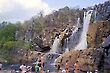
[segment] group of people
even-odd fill
[[[38,73],[44,73],[44,55],[43,54],[39,54],[38,57],[38,58],[35,65],[34,64],[35,72]],[[61,63],[58,63],[57,65],[57,69],[56,73],[69,73],[69,60],[67,60],[64,66],[63,65],[64,69],[61,69]],[[29,73],[30,70],[30,73],[31,73],[32,67],[29,67],[24,64],[20,66],[21,73],[27,73],[28,70],[28,73]],[[78,61],[76,61],[73,66],[75,67],[73,67],[74,73],[80,73],[80,71]],[[62,39],[63,38],[65,33],[63,31],[61,34]],[[106,53],[108,56],[108,48],[107,50],[105,49],[107,51]],[[48,73],[49,73],[49,71],[45,72]],[[104,40],[105,42],[105,37]],[[95,72],[97,73],[97,71]]]
[[[64,66],[65,66],[64,69],[61,70],[61,67],[59,62],[57,65],[57,73],[71,73],[69,71],[69,60],[66,60],[66,62]],[[77,60],[74,64],[74,68],[73,72],[75,73],[79,73],[79,65]],[[60,72],[60,71],[61,71],[62,72]]]
[[[43,73],[44,65],[44,56],[40,54],[39,55],[38,59],[35,65],[35,69],[36,73]]]
[[[39,53],[38,58],[34,65],[32,66],[27,66],[24,64],[21,65],[20,68],[21,73],[32,73],[34,71],[36,73],[45,73],[43,72],[44,64],[44,55],[40,54]]]

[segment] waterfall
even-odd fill
[[[97,12],[98,11],[94,10],[94,22],[98,21],[96,20],[97,18]]]
[[[52,53],[55,53],[60,54],[62,51],[61,46],[61,42],[60,38],[61,40],[61,35],[60,35],[56,37],[55,37],[52,47],[53,48],[49,51]],[[64,33],[66,33],[67,29],[66,30],[65,28]]]
[[[80,18],[78,18],[77,21],[77,25],[75,26],[73,26],[72,33],[70,36],[71,37],[66,38],[64,44],[64,49],[66,52],[75,47],[79,41],[79,38],[81,30],[79,30],[80,24]]]
[[[20,31],[16,30],[15,35],[15,39],[18,40],[19,36],[19,32]]]
[[[49,51],[51,52],[46,53],[45,56],[45,63],[46,61],[44,70],[50,70],[48,71],[53,72],[55,69],[55,59],[59,57],[60,55],[60,49],[61,51],[60,44],[60,39],[58,35],[57,37],[55,37],[52,47],[53,48]],[[47,66],[48,66],[48,67],[47,68]]]
[[[68,42],[68,38],[66,38],[67,43],[66,46],[67,44],[65,51],[68,52],[69,50],[68,44],[69,46]]]
[[[84,21],[83,25],[83,29],[80,40],[79,44],[74,48],[77,49],[79,50],[80,49],[86,49],[87,47],[87,38],[86,40],[87,36],[87,33],[90,21],[92,13],[92,10],[87,11],[89,12],[84,12],[84,16],[83,21]]]
[[[55,39],[53,43],[52,48],[50,51],[50,52],[55,53],[59,53],[60,47],[59,48],[60,44],[60,39],[57,37],[55,37]]]
[[[76,33],[78,30],[79,25],[80,27],[80,18],[78,18],[76,27],[75,28],[72,32],[72,36],[71,34],[70,38],[73,38],[75,32]],[[73,27],[74,29],[74,26]]]
[[[61,40],[61,35],[60,35],[56,37],[55,38],[54,43],[53,41],[52,49],[46,54],[45,55],[45,62],[46,62],[45,66],[45,70],[50,70],[51,72],[55,70],[55,66],[54,66],[56,58],[57,58],[61,55],[59,54],[63,51],[61,49],[65,50],[66,51],[70,51],[68,50],[75,47],[75,49],[86,49],[87,48],[87,44],[86,37],[88,36],[86,36],[88,29],[89,24],[92,12],[93,11],[89,11],[86,13],[84,13],[84,19],[83,28],[84,29],[80,28],[80,18],[78,18],[77,23],[78,24],[74,27],[73,28],[71,33],[70,31],[71,35],[70,36],[65,38],[64,40],[64,44],[62,48],[61,47],[61,42],[60,38]],[[67,33],[65,32],[69,29],[65,29],[64,33]],[[81,33],[81,37],[80,35]]]

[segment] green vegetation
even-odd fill
[[[8,61],[9,62],[11,62],[13,60],[13,56],[12,49],[15,49],[16,51],[16,48],[21,48],[26,49],[24,48],[29,49],[31,49],[32,48],[30,44],[26,43],[23,41],[16,40],[15,35],[17,26],[19,25],[16,24],[8,23],[8,24],[1,28],[0,31],[0,59],[4,59]]]
[[[4,26],[4,27],[0,29],[0,56],[1,58],[6,60],[11,61],[11,52],[10,52],[13,47],[13,46],[15,39],[15,35],[16,25],[9,23],[8,24]]]
[[[9,23],[9,24],[5,26],[5,27],[0,29],[0,42],[3,43],[7,42],[8,41],[14,41],[15,39],[15,34],[16,26],[13,24]]]

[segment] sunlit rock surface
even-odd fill
[[[110,22],[108,21],[98,21],[100,22],[91,23],[88,30],[88,35],[87,33],[88,36],[87,37],[88,47],[93,47],[97,48],[101,46],[102,42],[103,42],[102,39],[105,35],[106,38],[109,34],[110,36]]]

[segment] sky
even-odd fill
[[[4,21],[16,22],[19,21],[23,22],[24,20],[28,20],[39,13],[40,11],[44,12],[44,15],[46,15],[50,14],[53,10],[57,10],[66,6],[68,6],[72,8],[75,7],[79,7],[81,8],[95,5],[96,4],[102,3],[108,0],[0,0],[0,23]]]

